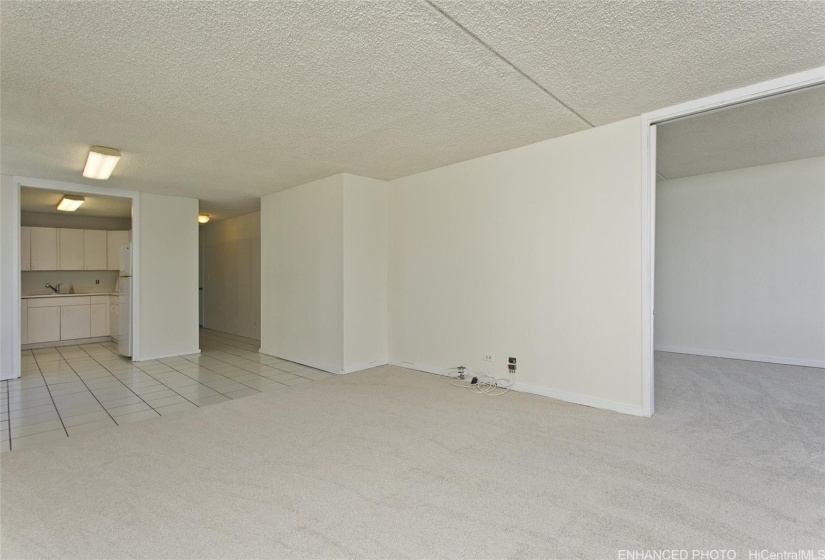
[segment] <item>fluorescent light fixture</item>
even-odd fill
[[[89,153],[83,173],[83,177],[104,180],[108,179],[113,171],[121,156],[120,150],[98,146],[92,146]]]
[[[210,221],[211,217],[209,215],[203,214],[199,214],[198,217],[198,221],[200,224],[204,224]]]
[[[84,197],[69,195],[64,195],[63,197],[57,206],[57,210],[64,211],[76,211],[85,201]]]

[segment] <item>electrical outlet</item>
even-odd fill
[[[494,355],[489,353],[485,353],[484,355],[483,353],[483,360],[489,362],[494,362]]]

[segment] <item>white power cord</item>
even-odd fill
[[[467,372],[464,367],[446,369],[445,375],[451,379],[451,385],[458,387],[465,388],[473,392],[493,396],[499,396],[509,391],[515,383],[515,373],[511,367],[508,378],[496,378],[487,374]]]

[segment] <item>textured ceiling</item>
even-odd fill
[[[819,156],[825,156],[825,87],[821,86],[691,117],[660,125],[657,131],[657,171],[666,178],[676,178]]]
[[[71,215],[118,218],[131,218],[131,198],[103,196],[82,194],[86,201]],[[64,194],[73,194],[69,192],[55,191],[38,188],[22,187],[20,201],[21,211],[62,215],[68,214],[55,209]]]
[[[686,101],[819,66],[825,64],[825,2],[819,1],[646,1],[598,2],[521,0],[517,1],[433,0],[443,11],[593,124],[601,125]]]
[[[221,218],[257,209],[259,196],[343,171],[386,180],[580,130],[592,124],[602,124],[682,101],[825,64],[825,11],[821,2],[698,2],[598,3],[466,1],[318,2],[0,2],[0,134],[0,163],[4,173],[78,182],[89,145],[97,144],[122,149],[122,160],[105,186],[200,198],[202,210]]]

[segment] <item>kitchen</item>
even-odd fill
[[[120,354],[131,357],[131,198],[122,197],[67,193],[38,188],[22,187],[20,195],[21,335],[22,350],[115,341]]]

